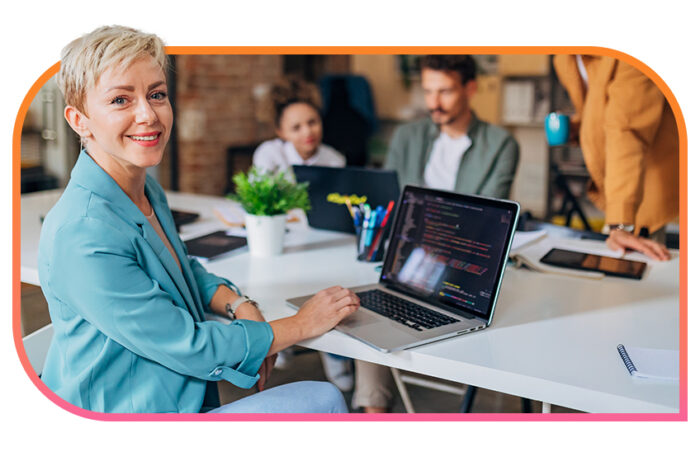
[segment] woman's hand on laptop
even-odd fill
[[[359,297],[353,292],[348,289],[338,286],[334,286],[323,290],[319,292],[303,304],[296,315],[308,333],[307,338],[318,336],[323,334],[335,327],[340,321],[358,309],[360,304]]]
[[[319,336],[335,327],[340,321],[357,310],[360,304],[359,296],[349,290],[339,286],[335,286],[320,291],[301,306],[296,315],[270,322],[274,337],[269,351],[268,356],[276,353],[303,340]]]

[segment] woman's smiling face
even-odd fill
[[[106,155],[129,172],[135,168],[145,168],[157,165],[161,160],[165,146],[169,138],[173,120],[172,108],[168,99],[166,81],[163,71],[151,58],[145,58],[136,61],[125,69],[118,67],[108,68],[100,77],[96,85],[86,90],[84,112],[81,117],[81,122],[86,130],[87,151],[93,158],[105,160]]]
[[[299,102],[291,104],[284,109],[280,118],[279,127],[277,131],[278,136],[284,140],[292,143],[299,154],[302,158],[307,159],[314,155],[320,146],[322,138],[322,125],[320,116],[317,110],[312,106],[306,103]]]

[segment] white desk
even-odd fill
[[[650,263],[648,275],[640,282],[610,277],[599,281],[542,274],[508,267],[492,324],[486,330],[405,351],[385,355],[335,330],[301,344],[306,347],[326,351],[588,412],[679,412],[679,384],[651,383],[633,378],[627,372],[616,350],[617,344],[668,349],[679,348],[679,260],[675,257],[668,263]],[[268,259],[253,258],[244,250],[207,265],[208,270],[231,280],[260,302],[266,318],[272,320],[294,313],[285,303],[286,298],[312,293],[335,284],[349,287],[374,282],[379,278],[374,265],[355,261],[354,239],[349,235],[294,227],[286,239],[284,255]],[[49,192],[22,196],[22,281],[37,284],[36,259],[40,216],[48,211],[60,193]],[[186,238],[223,228],[210,211],[213,206],[224,201],[219,198],[169,192],[170,207],[201,212],[203,218],[197,223],[183,227],[182,236]]]

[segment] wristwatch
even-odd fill
[[[605,234],[609,234],[613,231],[618,230],[627,231],[625,232],[633,233],[636,227],[632,224],[625,224],[620,223],[620,224],[606,224],[603,233]]]
[[[245,295],[238,297],[233,303],[226,303],[225,310],[228,316],[232,320],[236,320],[236,315],[235,313],[239,306],[247,302],[250,303],[257,308],[258,306],[257,302]]]

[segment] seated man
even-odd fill
[[[500,198],[508,198],[515,174],[519,156],[519,147],[514,138],[504,129],[479,120],[470,107],[470,102],[477,89],[475,77],[476,65],[471,56],[447,55],[443,56],[425,56],[421,64],[421,78],[425,101],[431,117],[399,126],[392,138],[384,168],[396,170],[401,185],[412,184],[433,188]],[[363,407],[366,412],[385,412],[390,408],[392,400],[392,380],[389,368],[362,361],[356,361],[356,387],[353,400],[354,407]]]
[[[426,104],[431,117],[399,126],[394,135],[390,145],[384,168],[396,170],[401,184],[423,185],[435,189],[453,190],[465,194],[474,194],[502,198],[508,197],[518,162],[519,150],[517,142],[506,130],[479,120],[470,107],[470,102],[477,89],[475,77],[476,64],[470,56],[447,55],[443,56],[426,56],[422,63],[421,79]]]

